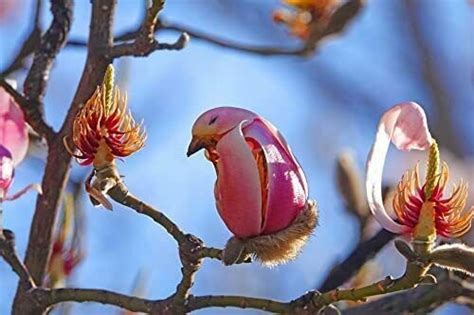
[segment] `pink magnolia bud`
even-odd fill
[[[299,215],[307,210],[308,188],[304,174],[300,166],[282,135],[271,123],[254,113],[243,109],[228,107],[220,107],[205,112],[198,118],[193,127],[193,138],[188,150],[188,156],[205,147],[208,159],[214,164],[217,174],[215,189],[216,206],[221,217],[228,228],[235,236],[241,239],[247,239],[259,236],[272,235],[289,229],[296,220]]]

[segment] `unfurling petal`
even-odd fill
[[[279,231],[287,227],[294,221],[296,217],[305,207],[307,196],[306,180],[304,179],[304,175],[283,138],[270,123],[260,118],[257,118],[244,128],[244,136],[254,140],[258,143],[263,152],[266,165],[266,182],[268,187],[263,187],[266,192],[266,204],[263,205],[263,224],[262,233],[267,234]]]
[[[233,233],[237,236],[244,238],[259,235],[262,227],[262,201],[260,180],[256,162],[246,142],[242,133],[242,126],[245,122],[245,120],[221,138],[216,147],[219,157],[217,161],[217,168],[218,176],[215,193],[217,207],[222,218],[229,229]]]
[[[14,100],[11,95],[7,93],[4,89],[0,87],[0,144],[9,150],[12,156],[14,166],[19,164],[25,157],[28,147],[28,136],[27,127],[23,113],[18,104]]]
[[[379,123],[376,138],[368,157],[366,173],[366,185],[367,197],[371,211],[379,223],[386,229],[394,233],[404,233],[408,231],[409,227],[396,223],[387,213],[383,205],[382,192],[382,175],[385,159],[390,142],[392,142],[399,150],[424,150],[428,149],[433,140],[428,129],[425,114],[423,110],[418,104],[411,102],[396,105],[387,111],[382,117]]]

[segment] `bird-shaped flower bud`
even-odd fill
[[[461,183],[453,187],[453,191],[449,197],[445,197],[445,190],[449,176],[449,171],[446,163],[441,163],[437,143],[431,138],[424,111],[418,104],[410,102],[396,105],[385,113],[381,119],[375,141],[368,159],[366,187],[370,208],[375,217],[382,226],[393,233],[410,233],[415,240],[426,242],[434,242],[437,235],[450,238],[461,236],[470,229],[471,221],[474,217],[474,207],[469,210],[464,211],[467,195],[467,184]],[[388,215],[383,205],[381,194],[381,184],[382,172],[385,158],[390,142],[394,143],[396,147],[402,150],[429,150],[428,164],[424,183],[420,179],[418,166],[413,170],[406,173],[397,187],[393,202],[397,222]]]
[[[127,99],[114,84],[113,79],[113,66],[109,65],[102,85],[98,87],[92,96],[78,113],[73,124],[73,135],[72,139],[75,147],[79,152],[78,154],[73,154],[78,160],[81,165],[86,165],[93,164],[96,169],[100,169],[112,163],[116,157],[126,157],[141,149],[144,145],[146,136],[140,125],[136,123],[131,114],[127,109]]]
[[[203,113],[196,121],[192,129],[193,137],[188,149],[188,156],[203,148],[206,148],[206,157],[214,164],[217,174],[215,189],[216,206],[221,217],[228,228],[239,240],[243,240],[247,250],[268,265],[276,264],[294,258],[304,244],[316,225],[317,217],[314,203],[308,201],[308,190],[304,173],[283,137],[271,123],[254,113],[244,109],[229,107],[219,107]]]

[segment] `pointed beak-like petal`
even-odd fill
[[[191,157],[190,156],[204,148],[206,143],[202,138],[199,138],[195,136],[193,136],[191,141],[188,147],[187,154],[188,157]]]
[[[387,111],[382,117],[379,123],[375,141],[369,154],[366,170],[366,189],[367,197],[370,209],[375,218],[383,227],[391,232],[399,234],[407,232],[409,228],[394,221],[388,214],[384,206],[382,195],[382,176],[385,159],[391,141],[398,149],[408,151],[413,149],[418,150],[424,150],[428,149],[433,140],[428,129],[425,112],[418,104],[411,102],[396,105]]]

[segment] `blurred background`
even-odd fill
[[[357,168],[363,173],[365,160],[373,140],[378,120],[385,109],[401,101],[414,100],[425,108],[431,130],[442,147],[442,158],[449,160],[454,180],[460,175],[474,187],[474,77],[473,4],[466,0],[368,1],[343,34],[323,40],[314,55],[308,57],[286,56],[265,57],[215,46],[194,38],[183,51],[158,51],[146,58],[122,58],[115,62],[119,84],[128,94],[131,109],[138,120],[143,119],[149,136],[145,148],[118,165],[129,189],[143,200],[156,206],[174,220],[181,228],[202,238],[208,246],[222,247],[230,236],[215,209],[213,191],[215,176],[213,166],[200,154],[187,159],[185,154],[193,122],[201,112],[216,106],[229,105],[247,108],[270,120],[285,136],[307,175],[311,197],[319,203],[320,224],[301,256],[294,262],[270,270],[253,263],[224,268],[220,262],[206,260],[196,279],[193,294],[240,294],[284,300],[290,300],[321,284],[334,264],[344,259],[359,242],[359,220],[347,210],[338,190],[335,173],[337,157],[343,152],[351,155]],[[80,242],[83,258],[66,282],[71,286],[108,289],[124,293],[134,292],[150,298],[161,298],[173,293],[181,275],[176,244],[162,229],[150,220],[116,204],[114,213],[94,208],[80,188],[74,207],[80,210]],[[298,47],[300,40],[289,35],[288,30],[272,21],[272,13],[283,6],[278,0],[210,0],[204,1],[168,0],[161,16],[165,19],[217,37],[241,43],[282,47]],[[74,94],[85,62],[86,48],[66,47],[60,54],[51,73],[45,101],[47,121],[56,128],[60,126]],[[0,0],[0,71],[9,65],[29,32],[36,0]],[[33,193],[17,201],[4,204],[6,226],[16,232],[18,251],[24,256],[35,200]],[[369,282],[387,274],[399,276],[403,270],[403,260],[389,244],[371,265],[365,276]],[[143,8],[141,1],[120,0],[114,25],[116,33],[135,29],[142,20]],[[33,181],[40,182],[44,165],[44,155],[37,147],[17,170],[13,191]],[[395,182],[424,155],[399,153],[394,150],[389,153],[385,174],[388,185]],[[5,263],[0,263],[0,314],[8,314],[18,278]],[[89,1],[76,1],[70,39],[87,40],[91,6]],[[121,314],[117,308],[95,304],[74,304],[66,311],[72,314]],[[73,192],[90,170],[74,164],[68,191]],[[437,310],[437,314],[471,314],[467,307],[448,305]],[[52,19],[47,1],[41,11],[42,25],[45,29]],[[160,32],[157,38],[172,42],[179,34],[175,32]],[[20,88],[26,73],[21,68],[8,76],[19,81]],[[261,314],[255,311],[225,309],[226,314]],[[195,314],[223,314],[223,309],[205,309]]]

